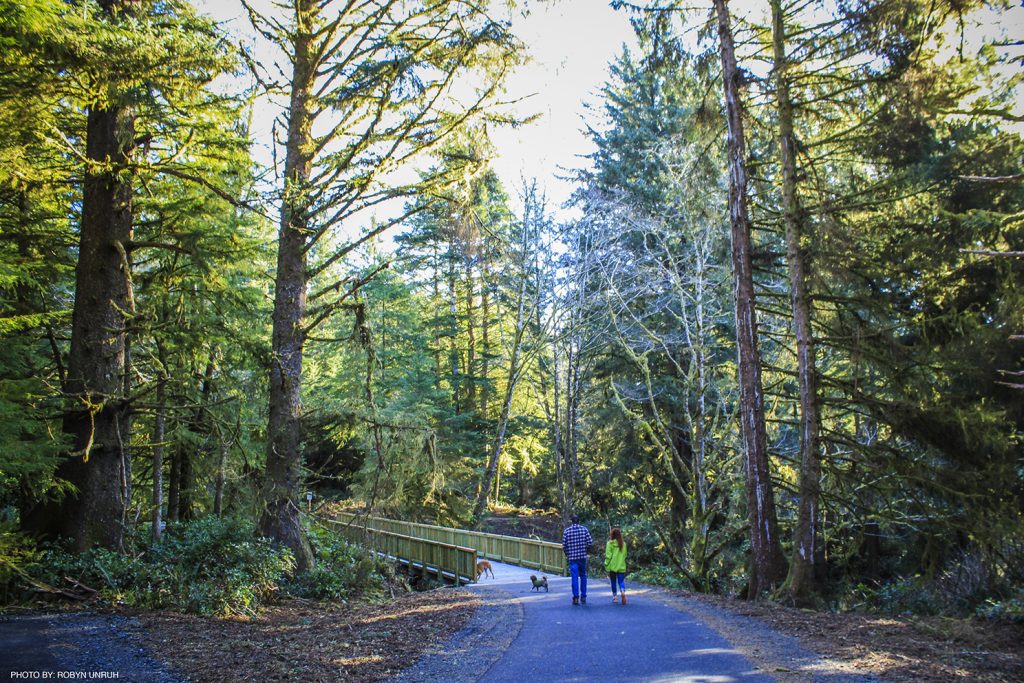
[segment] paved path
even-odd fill
[[[146,683],[178,683],[181,679],[168,673],[161,665],[148,657],[137,635],[138,626],[135,620],[123,616],[86,613],[56,613],[58,614],[0,615],[0,680],[28,680],[88,678],[103,678]]]
[[[580,683],[594,681],[614,681],[618,683],[696,683],[765,682],[774,680],[758,670],[719,635],[693,617],[663,602],[654,590],[646,588],[631,589],[627,579],[627,605],[613,604],[607,580],[590,579],[587,605],[572,606],[570,579],[549,576],[549,593],[532,591],[529,576],[539,572],[494,562],[495,579],[485,578],[469,589],[480,593],[489,603],[460,635],[395,679],[395,683],[429,681],[499,683]]]

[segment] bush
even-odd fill
[[[627,582],[630,578],[635,581],[674,589],[687,590],[692,590],[692,586],[687,578],[682,576],[672,568],[662,565],[654,565],[656,566],[647,567],[632,573],[627,576]]]
[[[274,547],[268,539],[257,538],[252,526],[233,519],[210,517],[170,526],[159,543],[153,543],[143,534],[133,540],[138,550],[133,556],[96,547],[81,554],[69,553],[62,544],[46,545],[38,560],[26,566],[29,578],[54,586],[69,587],[68,579],[99,591],[98,598],[108,603],[158,609],[171,609],[209,615],[252,614],[282,591],[296,596],[322,600],[349,600],[360,596],[379,597],[387,591],[409,591],[408,584],[395,575],[393,565],[327,531],[312,531],[309,536],[318,559],[315,568],[291,578],[294,562],[289,550]],[[6,537],[0,528],[0,561],[4,557]]]
[[[361,595],[380,595],[388,585],[396,580],[393,567],[389,563],[329,532],[313,529],[309,535],[317,559],[315,567],[295,577],[286,587],[292,595],[321,600],[348,600]]]
[[[26,575],[39,559],[41,555],[35,548],[31,538],[24,534],[17,531],[16,524],[8,519],[0,519],[0,599],[7,602],[16,586],[20,577]]]
[[[976,615],[982,617],[992,619],[1002,619],[1012,621],[1018,623],[1024,623],[1024,589],[1019,589],[1013,597],[1003,600],[989,599],[976,610]]]
[[[140,554],[132,556],[96,547],[82,554],[68,553],[60,544],[47,547],[40,562],[32,570],[36,578],[52,585],[65,585],[68,577],[100,591],[100,598],[112,602],[141,607],[174,609],[202,614],[252,614],[275,595],[282,580],[294,565],[290,551],[273,547],[269,540],[256,538],[251,527],[234,520],[207,517],[202,520],[171,526],[160,542],[143,548]]]
[[[226,520],[211,516],[173,529],[161,542],[151,547],[150,562],[160,568],[159,580],[147,586],[147,592],[167,593],[170,604],[159,598],[152,607],[173,607],[202,614],[237,613],[252,613],[276,594],[278,586],[295,565],[288,549],[275,548],[268,539],[256,538],[252,528],[235,520]]]

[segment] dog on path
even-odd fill
[[[546,592],[550,592],[549,591],[548,581],[546,576],[542,576],[539,580],[536,576],[532,575],[531,574],[530,578],[533,585],[533,590],[539,591],[539,589],[543,587]]]
[[[493,570],[490,562],[485,559],[480,559],[476,564],[476,571],[477,575],[476,579],[479,580],[484,573],[489,573],[491,578],[494,578]]]

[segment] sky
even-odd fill
[[[573,212],[560,209],[574,189],[570,182],[558,178],[587,164],[586,155],[594,150],[584,131],[584,118],[599,125],[595,112],[586,113],[585,103],[599,104],[599,90],[609,77],[608,65],[622,50],[624,45],[635,46],[635,39],[626,12],[612,10],[607,0],[519,0],[517,9],[529,9],[525,18],[518,13],[512,15],[512,31],[525,44],[531,60],[516,71],[507,82],[506,99],[522,101],[520,115],[540,114],[539,120],[516,129],[490,129],[497,157],[491,161],[516,205],[517,190],[522,186],[521,179],[536,179],[547,196],[549,209],[556,218],[568,218]],[[969,37],[998,34],[1019,40],[1024,27],[1024,0],[1019,0],[1006,12],[980,17],[966,26]],[[242,40],[251,40],[252,30],[239,0],[192,0],[199,10],[223,22]],[[275,109],[256,108],[252,133],[260,146],[255,152],[259,161],[270,161],[269,142]],[[730,0],[730,10],[735,16],[764,15],[768,6],[767,0]],[[254,7],[269,14],[275,13],[270,0],[251,0]]]
[[[533,61],[518,70],[509,81],[509,96],[527,97],[523,107],[527,113],[540,113],[541,118],[531,125],[514,130],[509,129],[494,131],[491,136],[500,155],[492,164],[512,194],[520,184],[520,178],[537,178],[547,191],[550,208],[556,209],[567,200],[573,188],[570,183],[558,180],[557,176],[566,174],[564,169],[584,167],[587,161],[581,157],[594,151],[594,147],[584,134],[584,103],[598,104],[598,92],[608,78],[608,65],[622,51],[623,45],[635,45],[635,39],[626,14],[612,9],[602,0],[563,0],[535,7],[525,21],[515,23],[512,30],[527,46]]]
[[[516,71],[507,82],[507,100],[522,100],[521,114],[540,114],[539,121],[514,129],[490,129],[497,156],[492,163],[514,201],[522,179],[536,178],[547,193],[549,208],[557,214],[572,190],[570,183],[556,179],[568,168],[579,168],[587,162],[580,157],[594,150],[583,132],[584,101],[598,102],[597,94],[607,78],[609,62],[621,51],[624,44],[634,44],[634,37],[626,13],[613,11],[606,0],[555,0],[548,2],[527,1],[528,17],[513,16],[513,31],[527,47],[531,60]],[[203,13],[228,23],[228,28],[245,41],[252,33],[239,0],[193,0],[193,4]],[[270,140],[273,110],[257,108],[252,132],[257,140]],[[267,0],[256,0],[253,4],[262,11],[273,12]]]

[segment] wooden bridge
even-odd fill
[[[567,567],[561,544],[537,540],[396,520],[343,513],[335,520],[329,523],[337,532],[353,542],[369,547],[385,555],[461,585],[475,580],[475,565],[478,558],[485,558],[558,575],[566,575]]]

